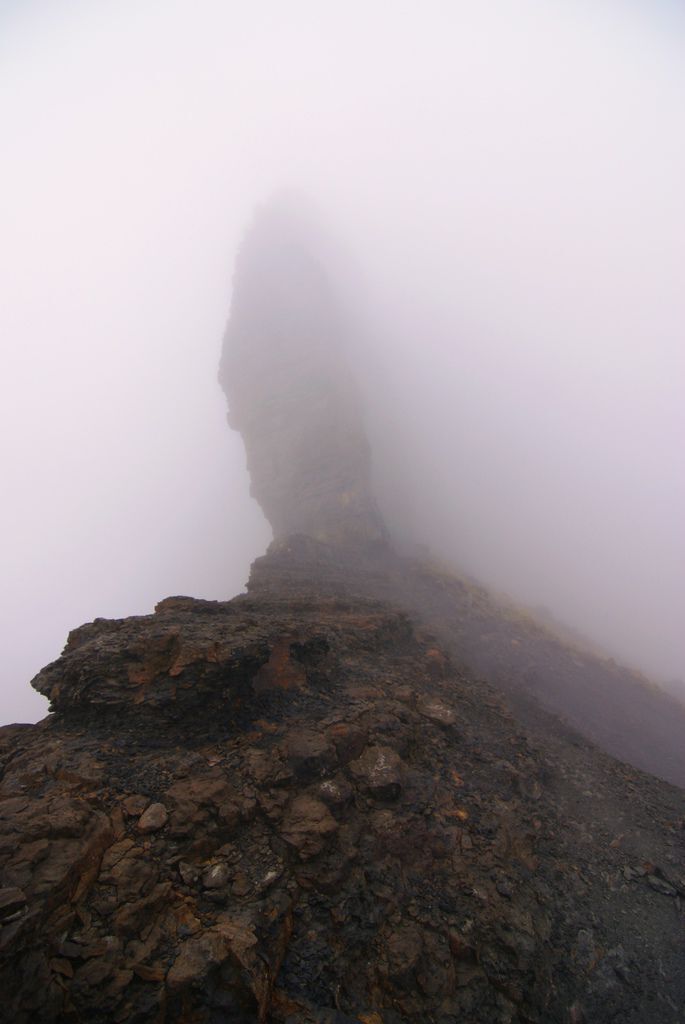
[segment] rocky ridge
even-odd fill
[[[259,216],[239,259],[221,376],[231,404],[231,421],[243,431],[254,492],[274,527],[275,543],[253,566],[247,593],[227,602],[168,597],[151,615],[91,622],[71,632],[64,653],[32,682],[50,701],[51,713],[41,724],[0,728],[0,1019],[14,1022],[357,1024],[477,1024],[676,1024],[685,1008],[683,791],[626,763],[646,767],[677,782],[685,780],[678,707],[629,672],[569,647],[541,627],[497,605],[480,587],[394,550],[371,493],[369,457],[354,384],[343,356],[344,320],[309,233],[273,209]],[[571,722],[623,760],[616,760],[573,730]]]
[[[683,1003],[683,793],[603,754],[551,718],[522,729],[497,690],[458,671],[443,649],[395,606],[359,596],[352,572],[346,595],[342,578],[285,591],[278,570],[270,588],[268,555],[252,594],[222,604],[177,597],[161,602],[154,615],[93,623],[72,633],[63,657],[40,673],[34,684],[51,699],[53,714],[40,725],[2,729],[1,828],[4,1019],[15,1021],[254,1021],[394,1024],[401,1021],[678,1021]]]
[[[255,561],[248,586],[252,593],[259,593],[264,566],[266,587],[277,584],[294,592],[307,587],[313,574],[328,593],[339,593],[351,586],[358,595],[392,602],[406,609],[420,623],[434,631],[464,673],[487,679],[505,693],[519,720],[535,722],[539,704],[554,713],[610,754],[685,788],[685,705],[634,671],[590,651],[571,644],[523,610],[495,599],[485,588],[423,557],[401,555],[389,544],[344,549],[301,535],[273,544],[267,559]]]

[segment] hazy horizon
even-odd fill
[[[395,530],[526,606],[541,606],[617,658],[666,683],[685,679],[684,410],[685,127],[685,11],[671,3],[573,4],[569,0],[399,5],[256,4],[30,1],[0,8],[0,109],[5,141],[0,209],[0,264],[4,288],[0,319],[7,370],[2,381],[3,676],[0,721],[36,720],[48,710],[28,679],[61,652],[69,629],[94,618],[147,613],[169,593],[226,599],[243,589],[252,560],[266,549],[271,533],[250,493],[241,438],[228,428],[217,374],[222,336],[229,312],[234,257],[255,206],[285,187],[307,195],[348,261],[347,295],[358,331],[350,343],[363,387],[380,499]]]

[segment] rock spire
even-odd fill
[[[229,403],[229,424],[241,432],[246,448],[252,495],[258,500],[278,539],[300,533],[335,544],[378,542],[385,537],[385,529],[371,492],[369,448],[363,425],[359,393],[344,356],[348,330],[344,306],[326,262],[326,243],[307,215],[291,203],[278,200],[258,210],[240,250],[235,269],[231,314],[225,335],[219,378]]]

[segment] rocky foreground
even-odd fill
[[[39,725],[0,729],[1,770],[0,801],[2,1019],[7,1021],[170,1022],[246,1021],[393,1024],[408,1022],[682,1022],[685,1003],[683,792],[605,755],[539,709],[524,730],[494,689],[457,671],[443,650],[394,605],[361,597],[353,577],[312,578],[283,593],[282,552],[259,561],[251,594],[223,604],[176,597],[161,602],[154,615],[87,624],[71,634],[64,654],[33,681],[50,698],[53,713]]]

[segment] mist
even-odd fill
[[[227,427],[217,372],[236,252],[255,206],[285,187],[305,195],[346,256],[345,292],[353,321],[352,360],[364,391],[379,500],[394,532],[514,599],[551,614],[615,657],[684,693],[685,473],[682,460],[685,296],[685,126],[685,16],[679,4],[510,0],[481,4],[259,3],[25,0],[0,7],[0,118],[3,142],[0,203],[2,477],[2,721],[37,720],[47,708],[27,682],[41,666],[58,656],[69,629],[97,616],[145,614],[170,593],[226,599],[243,589],[251,562],[269,543],[270,531],[250,493],[241,438]]]

